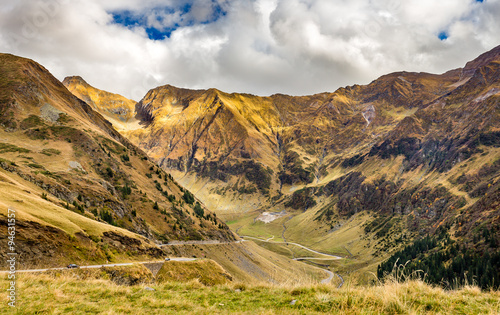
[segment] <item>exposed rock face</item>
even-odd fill
[[[69,164],[70,169],[75,169],[84,173],[86,173],[85,169],[83,167],[79,162],[75,161],[71,161],[67,164]]]
[[[375,109],[373,105],[372,104],[368,104],[362,112],[363,117],[367,122],[367,126],[366,126],[367,128],[374,119],[375,119],[376,115]]]
[[[210,182],[207,189],[199,191],[199,197],[217,210],[226,209],[226,204],[241,194],[251,195],[253,200],[259,200],[253,205],[236,205],[241,207],[257,208],[269,205],[270,198],[277,198],[289,190],[321,180],[327,173],[327,169],[344,159],[345,153],[369,149],[373,142],[388,137],[401,122],[443,95],[453,90],[452,84],[459,79],[460,71],[454,71],[441,75],[402,72],[384,76],[366,86],[357,86],[342,88],[333,93],[325,93],[309,96],[295,97],[284,95],[261,97],[245,94],[228,94],[214,89],[206,90],[194,90],[180,89],[167,85],[151,90],[136,106],[136,118],[140,119],[144,128],[127,131],[123,133],[133,142],[143,149],[163,167],[172,171],[175,177],[189,187],[200,187]],[[222,186],[225,190],[223,194],[217,192]],[[418,130],[420,126],[413,126],[412,130]]]
[[[62,111],[58,110],[50,105],[51,104],[45,104],[40,110],[40,117],[45,120],[53,123],[57,122],[60,117],[61,114],[65,114]]]

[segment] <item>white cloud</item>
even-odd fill
[[[500,27],[500,0],[488,0],[481,3],[471,0],[383,0],[379,1],[361,0],[170,0],[166,1],[154,0],[40,0],[36,1],[22,0],[12,1],[0,0],[0,45],[3,51],[31,58],[43,64],[61,80],[68,75],[80,75],[93,85],[139,100],[150,88],[166,83],[190,88],[205,88],[214,87],[230,92],[308,94],[334,90],[340,86],[367,83],[379,76],[392,71],[424,71],[438,73],[461,66],[481,53],[499,44],[497,32]],[[166,40],[150,40],[143,27],[127,27],[113,23],[112,12],[122,12],[126,10],[143,17],[147,25],[162,30],[177,27]],[[449,38],[442,42],[437,36],[445,31]]]

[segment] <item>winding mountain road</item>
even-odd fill
[[[331,282],[332,281],[335,274],[329,270],[328,269],[320,268],[322,269],[326,272],[328,273],[329,277],[325,279],[321,280],[321,284],[326,284]]]
[[[231,242],[209,241],[199,241],[175,242],[159,245],[160,247],[165,246],[204,244],[218,244],[237,243],[241,243],[245,241],[243,238],[252,239],[264,242],[282,244],[291,244],[320,255],[328,256],[330,258],[306,257],[293,258],[297,261],[304,260],[324,260],[341,259],[342,257],[316,251],[299,244],[291,242],[284,242],[272,241],[273,237],[267,239],[263,239],[247,236],[239,236],[243,239]],[[128,266],[136,264],[141,264],[162,263],[166,261],[145,261],[141,262],[118,263],[108,264],[79,266],[80,269],[87,269],[107,267]],[[60,267],[58,268],[36,269],[16,270],[15,273],[25,273],[30,272],[35,273],[59,270],[66,270],[70,268],[66,267]],[[344,281],[341,275],[334,273],[327,269],[320,268],[328,274],[328,278],[321,280],[322,285],[332,281],[334,276],[336,275],[340,278],[341,282],[338,288],[339,288],[343,285]],[[197,258],[173,257],[168,260],[171,261],[193,261]],[[9,273],[9,271],[0,270],[0,275]]]
[[[264,242],[280,244],[284,244],[288,245],[289,244],[294,245],[311,252],[317,254],[326,256],[331,257],[333,257],[329,259],[342,259],[343,257],[325,253],[320,252],[309,248],[300,244],[292,242],[286,242],[272,241],[268,239],[262,239],[254,237],[240,235],[241,238],[247,239],[251,239]]]
[[[298,261],[305,260],[333,260],[342,259],[342,257],[330,254],[320,252],[309,248],[300,244],[292,242],[284,242],[272,241],[271,238],[266,239],[262,239],[250,236],[238,235],[242,238],[247,239],[251,239],[255,240],[269,243],[282,244],[286,244],[286,245],[290,244],[294,245],[311,252],[321,255],[328,256],[323,258],[317,257],[302,257],[294,258],[292,259]],[[341,288],[344,284],[344,280],[342,276],[324,268],[319,268],[328,273],[329,277],[320,281],[323,284],[330,283],[335,275],[337,275],[341,282],[337,288]]]

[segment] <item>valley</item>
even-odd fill
[[[33,290],[32,283],[56,281],[65,277],[74,281],[72,271],[54,268],[75,264],[98,270],[84,282],[94,291],[116,273],[106,268],[122,267],[139,273],[134,283],[148,283],[164,289],[165,283],[180,282],[197,288],[202,278],[216,291],[233,292],[238,282],[252,284],[247,290],[278,291],[286,302],[295,290],[318,294],[324,291],[348,299],[341,290],[352,285],[371,286],[384,285],[386,290],[402,285],[401,278],[413,281],[414,287],[430,291],[428,285],[440,286],[462,296],[470,294],[466,285],[473,283],[482,290],[498,289],[500,270],[500,46],[457,69],[441,74],[400,72],[385,75],[364,86],[356,85],[310,96],[269,95],[265,96],[222,92],[216,89],[192,90],[167,85],[153,88],[138,102],[91,86],[82,77],[68,77],[61,82],[35,61],[7,54],[0,54],[0,242],[7,244],[11,213],[15,222],[15,249],[20,279],[30,279],[23,288]],[[146,261],[165,268],[159,278],[148,270]],[[427,283],[411,277],[423,272]],[[42,276],[21,272],[41,269]],[[403,310],[414,310],[412,305],[397,304]],[[10,249],[1,246],[0,253],[6,256]],[[6,260],[0,266],[5,271],[8,266]]]
[[[499,234],[497,198],[498,190],[498,113],[500,48],[498,47],[457,69],[438,75],[423,73],[398,72],[383,76],[366,85],[341,88],[334,92],[298,97],[279,94],[263,97],[248,94],[226,93],[215,89],[203,90],[189,90],[167,85],[150,90],[136,105],[135,114],[141,128],[123,130],[122,134],[142,149],[182,185],[190,190],[234,231],[240,235],[285,242],[297,242],[316,250],[346,258],[331,263],[332,268],[351,274],[362,281],[375,281],[371,275],[384,260],[425,235],[449,234],[452,240],[462,243],[465,249],[474,249],[479,256],[488,251],[496,252]],[[302,249],[272,244],[261,245],[292,258]],[[477,235],[486,229],[494,241],[482,241]],[[474,226],[461,224],[472,215],[478,220]],[[67,85],[70,90],[78,90],[78,84]]]

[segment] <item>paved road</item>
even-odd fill
[[[325,253],[320,252],[309,248],[297,243],[289,242],[283,242],[271,241],[271,239],[262,239],[249,236],[238,235],[242,238],[252,239],[264,242],[282,244],[291,244],[299,247],[311,252],[322,255],[327,256],[329,258],[306,257],[302,257],[294,258],[292,259],[297,261],[304,260],[308,260],[312,259],[319,260],[325,260],[342,259],[342,257]],[[338,288],[342,287],[344,283],[344,280],[340,274],[336,274],[325,268],[319,268],[328,273],[329,277],[320,281],[323,284],[329,283],[333,279],[334,275],[337,275],[341,281]]]
[[[335,274],[329,270],[327,269],[325,269],[321,268],[330,275],[329,276],[329,277],[320,281],[322,282],[320,283],[325,284],[330,283],[333,278]]]
[[[166,246],[187,245],[201,245],[218,244],[222,244],[241,243],[245,241],[242,239],[236,241],[226,242],[222,242],[217,240],[199,241],[173,241],[169,243],[157,245],[160,247]],[[79,268],[84,269],[97,268],[119,266],[127,266],[135,264],[158,263],[165,262],[163,261],[148,261],[144,262],[139,262],[123,263],[111,264],[95,265],[83,266],[79,266]],[[16,270],[16,272],[44,272],[52,270],[64,270],[69,269],[66,267],[62,267],[58,268],[38,269],[20,270]],[[174,261],[192,261],[197,259],[195,258],[173,257],[169,260]],[[0,274],[8,273],[8,271],[0,271]]]
[[[303,245],[291,242],[281,242],[271,241],[275,238],[273,236],[267,239],[261,239],[253,237],[247,236],[239,236],[243,239],[237,241],[227,242],[222,242],[217,240],[201,241],[175,241],[168,243],[158,245],[161,246],[190,245],[199,245],[218,244],[241,243],[245,241],[243,238],[253,239],[266,242],[274,243],[287,244],[291,244],[297,246],[314,253],[327,256],[330,258],[317,258],[313,257],[295,258],[293,259],[296,260],[313,259],[324,260],[341,259],[342,257],[334,255],[328,254],[313,250],[304,246]],[[323,284],[331,282],[336,274],[327,269],[320,268],[329,274],[328,278],[321,280],[322,285]],[[342,277],[337,274],[337,276],[342,280],[338,288],[342,286],[344,282]],[[240,226],[236,232],[240,229]],[[174,258],[171,259],[174,260]]]
[[[224,244],[231,244],[240,243],[244,241],[245,240],[228,241],[222,242],[218,240],[209,240],[205,241],[174,241],[167,243],[157,245],[160,247],[167,246],[189,245],[205,245]]]
[[[343,278],[340,274],[336,274],[339,278],[341,281],[341,282],[338,287],[339,288],[341,288],[342,287],[344,283],[344,279]]]
[[[107,264],[97,265],[79,266],[80,269],[87,269],[107,267],[124,266],[128,266],[136,264],[143,264],[158,263],[162,263],[165,261],[146,261],[142,262],[135,262],[125,263]],[[37,269],[21,270],[17,270],[15,271],[21,273],[24,272],[43,272],[57,270],[66,270],[69,268],[65,267],[61,267],[63,268],[59,268]],[[195,258],[175,257],[171,257],[169,261],[193,261],[197,259]],[[8,271],[0,271],[0,274],[4,273],[8,273]]]
[[[265,242],[280,244],[289,244],[297,246],[306,250],[317,254],[327,256],[332,258],[329,259],[342,259],[342,257],[330,254],[320,252],[309,248],[300,244],[291,242],[282,242],[267,240],[249,236],[241,236],[240,234],[240,237],[247,239],[252,239]]]

